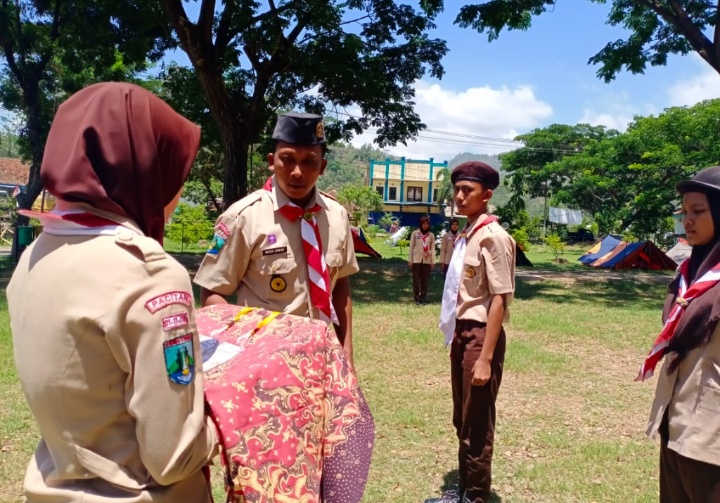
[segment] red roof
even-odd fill
[[[27,183],[29,171],[29,165],[24,163],[21,159],[0,157],[0,183],[5,184],[24,185]]]

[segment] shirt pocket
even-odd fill
[[[269,256],[260,258],[257,262],[258,271],[263,275],[269,275],[267,276],[278,274],[280,275],[289,274],[299,266],[293,257],[275,257]]]
[[[700,399],[698,405],[699,408],[718,413],[720,413],[720,365],[713,358],[707,357],[705,363],[704,375],[702,377],[702,386]]]
[[[466,290],[471,296],[477,296],[479,295],[484,273],[484,266],[482,258],[478,256],[470,254],[465,256],[462,273],[462,280]]]
[[[343,263],[343,254],[339,251],[333,250],[326,253],[325,259],[331,283],[333,283],[339,271],[342,267]]]

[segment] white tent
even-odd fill
[[[691,252],[692,248],[687,242],[683,240],[679,240],[676,245],[666,252],[666,255],[674,261],[679,264],[686,259],[690,257]]]
[[[386,242],[394,246],[397,245],[398,241],[404,238],[406,235],[409,229],[408,227],[401,227],[393,234],[392,234]]]

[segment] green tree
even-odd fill
[[[347,207],[350,214],[350,219],[357,225],[363,225],[367,220],[368,213],[371,211],[381,211],[383,202],[381,196],[377,193],[373,187],[362,185],[355,185],[353,186],[347,186],[340,190],[337,195],[337,199]]]
[[[127,80],[135,73],[146,68],[147,62],[159,59],[170,42],[157,5],[141,0],[130,0],[123,2],[104,2],[84,0],[0,0],[0,46],[3,51],[4,62],[0,67],[0,102],[5,109],[22,117],[24,121],[19,140],[20,154],[30,165],[26,190],[17,197],[19,208],[28,209],[43,189],[39,173],[46,138],[54,113],[59,105],[68,95],[93,82],[109,80]],[[26,217],[18,217],[20,225],[27,222]]]
[[[453,198],[454,192],[453,185],[451,179],[451,170],[447,168],[440,168],[436,174],[436,180],[439,182],[437,200],[438,204],[441,208],[446,204],[451,204],[451,217],[455,216],[454,215],[455,206]]]
[[[558,261],[560,254],[562,254],[565,248],[565,244],[560,237],[556,234],[551,234],[545,238],[545,243],[551,250],[553,252],[555,261]]]
[[[214,224],[213,220],[209,219],[204,206],[198,205],[192,205],[185,203],[180,203],[174,213],[170,221],[166,227],[165,236],[171,240],[184,245],[196,245],[203,240],[208,240],[212,238],[214,230]]]
[[[611,3],[611,8],[605,23],[614,26],[621,26],[629,31],[627,39],[610,42],[590,59],[589,63],[599,65],[598,76],[606,81],[614,79],[618,73],[624,69],[634,74],[643,73],[648,66],[664,66],[670,54],[686,54],[695,50],[716,72],[720,73],[720,41],[719,4],[706,0],[588,0],[595,3]],[[557,0],[489,0],[479,4],[470,4],[462,7],[456,19],[456,24],[486,33],[491,41],[497,39],[503,29],[514,30],[525,30],[531,27],[533,17],[556,9]]]
[[[259,2],[240,0],[227,0],[216,10],[216,0],[201,0],[198,21],[190,20],[181,0],[161,0],[183,50],[191,61],[205,99],[203,103],[216,123],[223,151],[224,205],[230,204],[246,193],[249,146],[266,140],[276,114],[279,110],[298,109],[324,114],[327,109],[341,109],[355,103],[362,111],[357,118],[338,111],[328,124],[327,134],[329,141],[346,140],[370,127],[376,128],[378,142],[382,146],[405,141],[425,127],[413,109],[413,83],[427,72],[438,78],[444,73],[440,61],[446,52],[445,42],[428,37],[438,5],[438,1],[420,2],[428,11],[416,11],[413,7],[386,0],[316,1],[298,0]]]

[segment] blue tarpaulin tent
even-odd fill
[[[615,247],[621,243],[621,241],[608,235],[594,246],[585,254],[581,256],[578,260],[584,264],[589,265],[597,260],[610,253]]]

